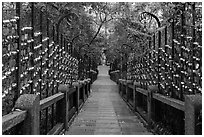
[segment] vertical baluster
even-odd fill
[[[64,36],[64,41],[63,46],[64,44],[63,51],[61,52],[65,51],[66,45],[66,38]]]
[[[59,66],[61,66],[62,59],[61,58],[63,53],[61,52],[63,52],[62,47],[63,49],[63,38],[64,40],[63,35],[62,33],[60,37],[61,38],[60,41],[60,49],[59,60],[58,64],[59,62]],[[59,71],[58,75],[62,73],[62,72],[59,68],[58,72]],[[59,77],[59,81],[62,81],[63,83],[63,79]],[[61,82],[61,84],[62,84],[62,83]]]
[[[40,44],[42,44],[41,48],[40,57],[41,55],[40,67],[40,71],[39,76],[40,74],[40,80],[39,85],[41,94],[40,92],[41,95],[42,93],[42,81],[43,67],[42,65],[43,61],[42,53],[43,49],[43,41],[42,43],[43,37],[43,32],[44,34],[43,29],[43,12],[41,7],[40,12],[40,30],[42,34],[40,36]],[[45,131],[47,134],[48,130],[48,108],[46,108],[45,111],[46,118],[45,119]],[[48,95],[48,90],[46,90],[46,97],[50,96]]]
[[[174,66],[174,60],[173,62],[174,58],[174,40],[173,42],[174,36],[174,19],[172,19],[172,24],[171,22],[172,29],[171,27],[172,33],[171,31],[172,35],[172,43],[171,41],[172,45],[172,49],[171,64],[171,68],[172,66],[171,71],[171,78],[172,76],[171,81],[172,79],[171,84],[171,95],[169,96],[174,97],[175,97],[174,88],[173,84],[174,82],[174,68],[173,70]]]
[[[52,76],[51,80],[52,78],[54,82],[52,82],[52,94],[56,93],[55,92],[54,87],[54,83],[56,80],[55,76],[54,78],[54,74],[53,72]],[[56,39],[55,36],[55,29],[54,24],[52,28],[53,34],[52,32],[53,37],[52,35],[53,38],[54,43],[55,42],[55,39]],[[53,57],[52,60],[53,63],[50,69],[53,70],[55,70],[54,66],[55,62],[55,60]],[[55,47],[56,43],[55,43],[54,44],[53,48],[54,46],[54,51],[55,49]],[[57,53],[54,52],[52,56],[53,56]]]
[[[18,17],[16,26],[17,28],[16,27],[17,31],[17,54],[16,63],[16,67],[18,68],[16,72],[16,77],[17,89],[14,96],[14,101],[12,102],[15,102],[20,95],[21,83],[20,74],[21,76],[21,61],[20,63],[21,57],[21,14],[20,10],[21,8],[21,4],[20,2],[16,2],[16,13],[17,17]]]
[[[60,34],[59,27],[58,25],[56,30],[57,30],[56,34],[57,32],[57,52],[58,58],[56,58],[56,63],[58,64],[57,67],[57,77],[56,82],[57,80],[57,86],[55,87],[58,87],[59,83],[59,66],[60,62],[59,64],[60,58],[59,60],[60,54],[60,46],[61,48],[60,41],[60,36],[59,32]],[[58,92],[58,88],[54,89],[57,91],[55,92]]]
[[[42,22],[43,18],[43,14],[40,8],[40,31],[42,34],[40,36],[40,44],[44,44],[43,43],[42,41],[43,37],[43,25],[42,27],[43,23],[43,20]],[[40,92],[40,96],[41,98],[42,91],[41,87],[42,89],[42,57],[41,57],[40,64],[40,71],[39,76],[40,74],[40,79],[41,81],[39,81],[39,85],[40,89],[39,87]],[[41,56],[42,56],[43,45],[42,45],[40,51],[41,49],[39,56]],[[46,97],[48,97],[48,93],[46,93]]]
[[[148,62],[149,66],[147,66],[149,71],[148,77],[149,75],[148,79],[149,77],[148,82],[149,83],[148,86],[152,84],[151,80],[152,82],[151,76],[151,72],[152,74],[151,69],[151,60],[150,62],[151,56],[151,48],[152,36],[149,41],[149,52],[147,60],[148,58]]]
[[[167,47],[165,46],[164,49],[165,47],[165,51],[164,56],[165,54],[164,59],[165,73],[164,78],[165,76],[165,90],[167,90],[167,95],[169,95],[168,87],[169,85],[169,80],[168,75],[167,71],[168,73],[167,64],[168,63],[170,62],[167,62],[168,58],[166,55],[168,54]],[[164,30],[165,41],[165,45],[166,45],[168,44],[167,41],[168,40],[167,37],[167,25]]]
[[[160,62],[161,55],[159,54],[161,54],[160,50],[161,44],[161,31],[158,31],[158,58],[156,59],[158,59],[157,63],[159,64],[157,64],[158,66],[157,70],[158,68],[157,72],[158,70],[157,74],[158,72],[158,80],[157,78],[158,82],[158,88],[159,92],[163,92],[161,90],[161,85],[160,87],[161,82],[160,78],[161,70],[161,60]]]
[[[71,56],[72,54],[72,49],[73,43],[72,41],[69,45],[68,50],[68,52]]]
[[[156,45],[155,47],[156,43],[156,32],[153,36],[153,50],[155,51],[156,49]],[[153,79],[154,83],[155,84],[156,84],[156,80],[157,80],[155,77],[156,72],[154,67],[154,73],[153,71],[154,77],[154,81]],[[154,61],[156,58],[156,54],[154,51],[153,56]],[[157,62],[152,62],[155,64]]]
[[[53,25],[52,28],[52,32],[53,42],[54,40],[55,34],[55,30]],[[55,117],[56,115],[53,113],[55,112],[54,109],[54,103],[52,106],[52,116]],[[54,95],[54,82],[52,83],[51,87],[52,87],[51,91],[52,89],[52,95]],[[49,78],[53,79],[53,81],[55,80],[54,79],[53,74],[49,76],[51,77]],[[52,65],[51,67],[50,65],[49,69],[52,70],[54,69]],[[53,122],[53,126],[55,124],[54,119],[53,117],[52,124]],[[53,60],[53,64],[54,66],[54,59],[51,60]],[[48,82],[52,82],[52,80],[50,81]],[[48,54],[49,56],[49,51]],[[50,50],[50,49],[49,48],[49,50]]]
[[[181,17],[181,24],[182,28],[181,32],[182,30],[181,35],[181,46],[184,46],[185,48],[185,27],[184,29],[185,23],[185,4],[184,2],[182,9],[183,7]],[[180,96],[179,98],[183,100],[183,96],[184,88],[181,82],[185,81],[184,80],[184,75],[180,72],[183,71],[184,71],[184,63],[181,62],[181,60],[179,60],[180,68],[179,73],[180,77],[179,84],[180,92]],[[180,47],[179,46],[181,53],[180,51],[180,55],[179,59],[184,58],[183,55],[184,57],[183,53],[183,49]]]
[[[65,40],[64,46],[64,50],[67,54],[67,50],[66,50],[68,43],[66,39]]]
[[[195,76],[193,72],[194,69],[195,71],[195,63],[193,57],[194,55],[195,57],[195,45],[193,43],[194,43],[196,39],[195,36],[196,38],[195,31],[195,14],[196,16],[195,9],[195,3],[193,3],[192,6],[192,25],[193,25],[192,30],[192,44],[191,48],[192,46],[191,51],[191,55],[190,53],[191,57],[190,56],[191,60],[192,61],[190,61],[192,66],[191,67],[191,87],[190,87],[192,91],[192,94],[196,93],[195,92],[195,86],[194,88],[193,83],[195,83]]]
[[[122,80],[122,45],[120,48],[120,57],[121,55],[120,59],[121,57],[120,62],[121,64],[120,69],[121,69],[120,73],[120,77]]]
[[[32,40],[35,40],[34,39],[34,24],[35,26],[34,22],[35,18],[34,20],[34,2],[32,2],[31,5],[31,25],[32,29],[31,32],[31,36]],[[30,59],[31,67],[34,67],[34,41],[33,41],[31,43],[31,54]],[[31,92],[30,91],[31,95],[33,92],[34,82],[34,78],[33,80],[34,76],[33,78],[34,70],[33,68],[30,73],[31,83],[30,82]]]

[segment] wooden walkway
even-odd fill
[[[118,92],[118,88],[115,82],[111,81],[109,77],[108,72],[109,67],[105,66],[99,66],[99,74],[97,80],[93,83],[92,88],[92,92],[90,96],[85,103],[80,112],[71,125],[69,129],[66,133],[68,135],[109,135],[113,134],[120,135],[150,135],[153,133],[148,132],[148,131],[144,126],[140,119],[131,111],[123,100],[120,96]]]

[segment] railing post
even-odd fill
[[[80,83],[78,82],[74,82],[72,85],[76,87],[76,110],[78,114],[79,112],[79,101],[80,87]]]
[[[139,105],[138,102],[138,94],[136,93],[137,89],[137,88],[140,84],[140,83],[135,81],[134,84],[134,95],[135,93],[134,98],[135,98],[134,101],[134,107],[136,111],[138,106]]]
[[[89,98],[91,87],[91,79],[89,79],[88,82],[88,96]]]
[[[125,87],[126,99],[127,103],[128,101],[128,96],[129,98],[128,93],[128,83],[126,79],[124,82]]]
[[[29,135],[39,135],[40,133],[40,97],[39,95],[29,94],[23,94],[25,95],[21,95],[17,100],[14,109],[27,110],[27,113],[26,118],[23,123],[22,128],[22,134]]]
[[[77,113],[79,113],[79,102],[80,88],[80,84],[78,83],[76,95],[77,100],[76,103],[77,101],[76,105]]]
[[[126,80],[126,83],[127,83],[127,101],[129,101],[129,98],[130,98],[130,91],[129,91],[128,85],[130,85],[133,84],[131,80]],[[134,92],[134,91],[133,91]],[[133,93],[134,94],[134,93]],[[133,97],[134,98],[134,97]]]
[[[17,41],[17,49],[19,50],[16,57],[16,67],[18,68],[16,72],[17,72],[16,74],[17,82],[16,80],[17,86],[16,90],[17,88],[17,90],[14,97],[14,100],[15,102],[20,95],[21,84],[20,86],[21,78],[20,76],[21,72],[21,61],[20,63],[21,57],[21,53],[20,55],[21,51],[21,4],[22,3],[18,2],[16,4],[16,13],[17,17],[19,17],[17,21],[17,36],[18,34]]]
[[[89,81],[87,79],[86,84],[87,95],[87,99],[89,96]]]
[[[120,80],[118,81],[119,87],[119,94],[120,94],[122,86],[121,88],[121,85]]]
[[[86,91],[85,86],[85,82],[83,80],[83,84],[81,85],[83,85],[82,90],[83,88],[83,94],[82,92],[83,96],[83,102],[85,102],[85,89]]]
[[[136,89],[135,82],[133,82],[133,108],[135,112],[136,110]]]
[[[69,129],[68,128],[69,114],[69,92],[68,94],[69,90],[69,86],[67,85],[61,85],[63,84],[59,85],[58,91],[64,93],[64,98],[57,102],[56,104],[57,122],[64,123],[65,130]]]
[[[147,121],[149,125],[151,125],[152,119],[152,113],[154,113],[153,107],[152,107],[153,93],[157,91],[158,91],[158,86],[156,85],[149,85],[148,88],[147,104]]]
[[[185,134],[188,135],[195,135],[196,133],[196,126],[197,122],[196,117],[198,115],[202,108],[202,96],[200,95],[186,95],[185,98]],[[202,128],[201,129],[202,131]]]
[[[120,81],[121,86],[120,95],[123,96],[123,90],[124,86],[123,88],[122,78]]]

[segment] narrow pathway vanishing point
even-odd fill
[[[118,135],[151,135],[152,133],[147,130],[144,126],[140,119],[130,110],[124,101],[120,96],[118,92],[118,88],[116,83],[111,80],[108,74],[109,67],[107,66],[100,66],[98,67],[99,73],[97,80],[93,83],[92,88],[92,92],[90,96],[87,100],[79,113],[79,114],[75,119],[71,125],[69,129],[65,134],[70,135],[109,135],[113,134]]]

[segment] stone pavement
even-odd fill
[[[152,133],[147,130],[144,126],[140,119],[131,111],[123,100],[119,95],[118,92],[118,88],[115,82],[111,81],[109,76],[108,73],[109,67],[107,66],[100,66],[98,67],[99,71],[99,74],[97,80],[93,83],[92,88],[92,92],[90,96],[85,103],[80,112],[71,125],[69,129],[65,134],[70,135],[126,135],[151,135]]]

